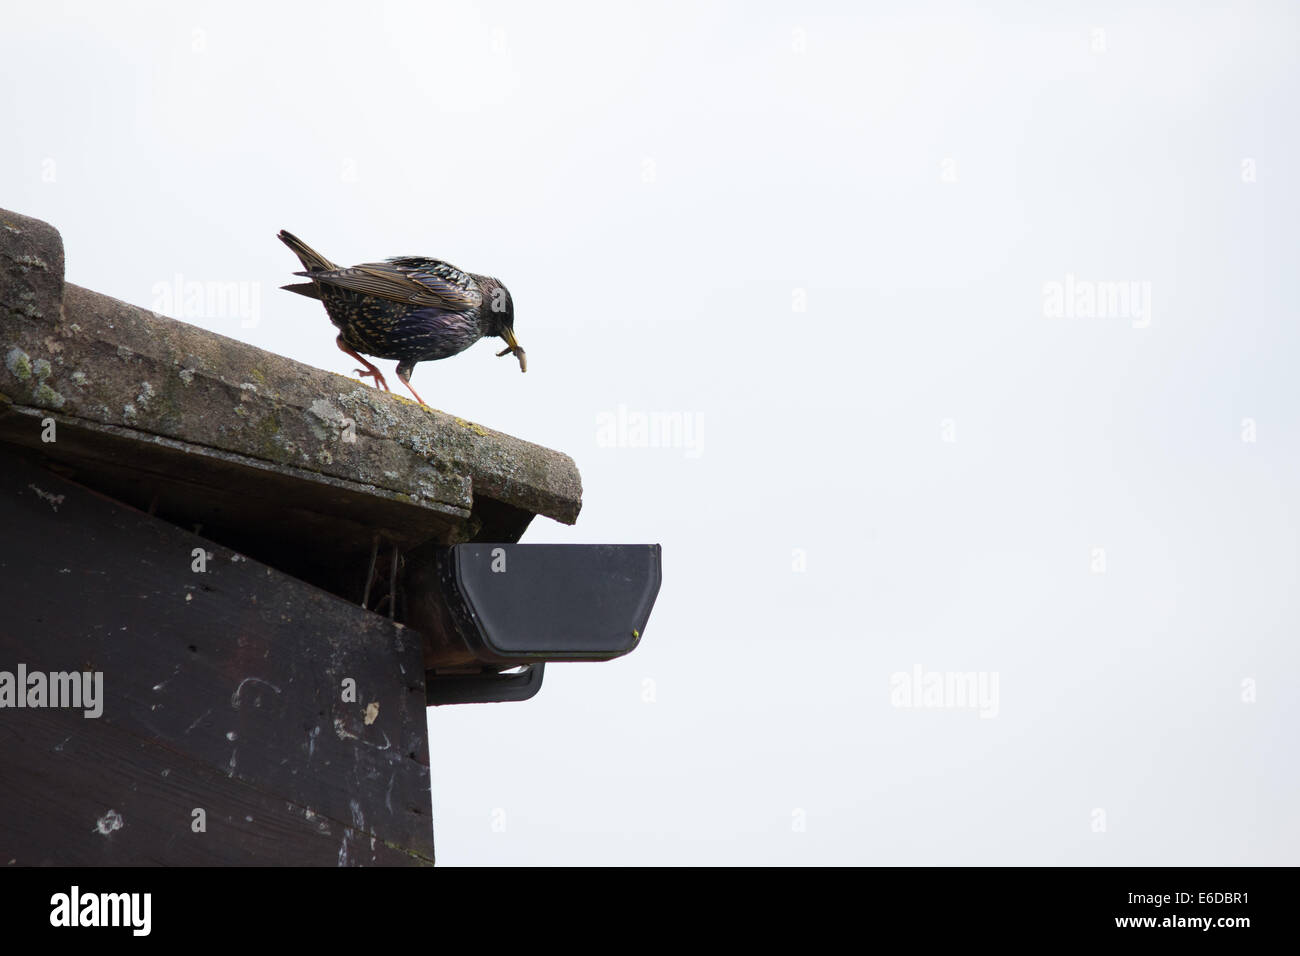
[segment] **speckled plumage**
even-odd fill
[[[416,362],[442,359],[462,352],[483,337],[501,336],[509,346],[500,355],[514,352],[526,372],[526,358],[513,333],[513,303],[507,288],[495,278],[467,273],[444,261],[422,257],[400,257],[341,269],[291,234],[282,230],[278,236],[298,257],[306,270],[296,273],[312,281],[282,287],[322,301],[333,324],[339,329],[338,346],[367,367],[357,373],[375,379],[377,387],[388,388],[379,370],[356,353],[363,353],[380,359],[398,359],[397,375],[423,405],[422,401],[408,381]]]

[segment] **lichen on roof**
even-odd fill
[[[62,422],[122,437],[177,443],[197,454],[254,462],[310,483],[316,475],[323,484],[451,514],[470,514],[481,497],[572,524],[581,508],[581,481],[571,457],[346,378],[65,282],[63,244],[57,231],[45,223],[0,209],[0,391],[9,397],[0,415],[58,413]],[[22,431],[12,423],[3,429],[12,436]]]

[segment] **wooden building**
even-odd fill
[[[581,506],[581,479],[568,456],[64,282],[62,238],[46,223],[0,211],[0,843],[0,864],[218,864],[420,865],[434,862],[425,707],[430,703],[527,698],[540,682],[542,660],[612,657],[634,647],[658,586],[658,548],[648,548],[633,637],[605,652],[542,653],[481,663],[449,654],[436,569],[451,545],[517,541],[536,514],[573,524]]]

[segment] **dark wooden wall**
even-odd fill
[[[0,864],[141,864],[420,865],[434,862],[422,654],[418,635],[373,613],[59,477],[30,453],[0,445],[0,671],[103,672],[103,715],[87,719],[80,710],[0,708]],[[193,571],[195,548],[207,551],[206,572]],[[356,681],[356,702],[343,701],[344,680]],[[206,832],[193,831],[195,809],[205,810]]]

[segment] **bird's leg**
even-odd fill
[[[361,363],[366,368],[353,370],[361,377],[373,377],[375,381],[375,387],[388,391],[390,390],[378,368],[369,362],[349,346],[340,334],[336,339],[336,343],[340,349]]]
[[[396,371],[398,377],[421,405],[428,406],[410,384],[410,376],[414,366],[405,362],[400,362],[397,367]]]

